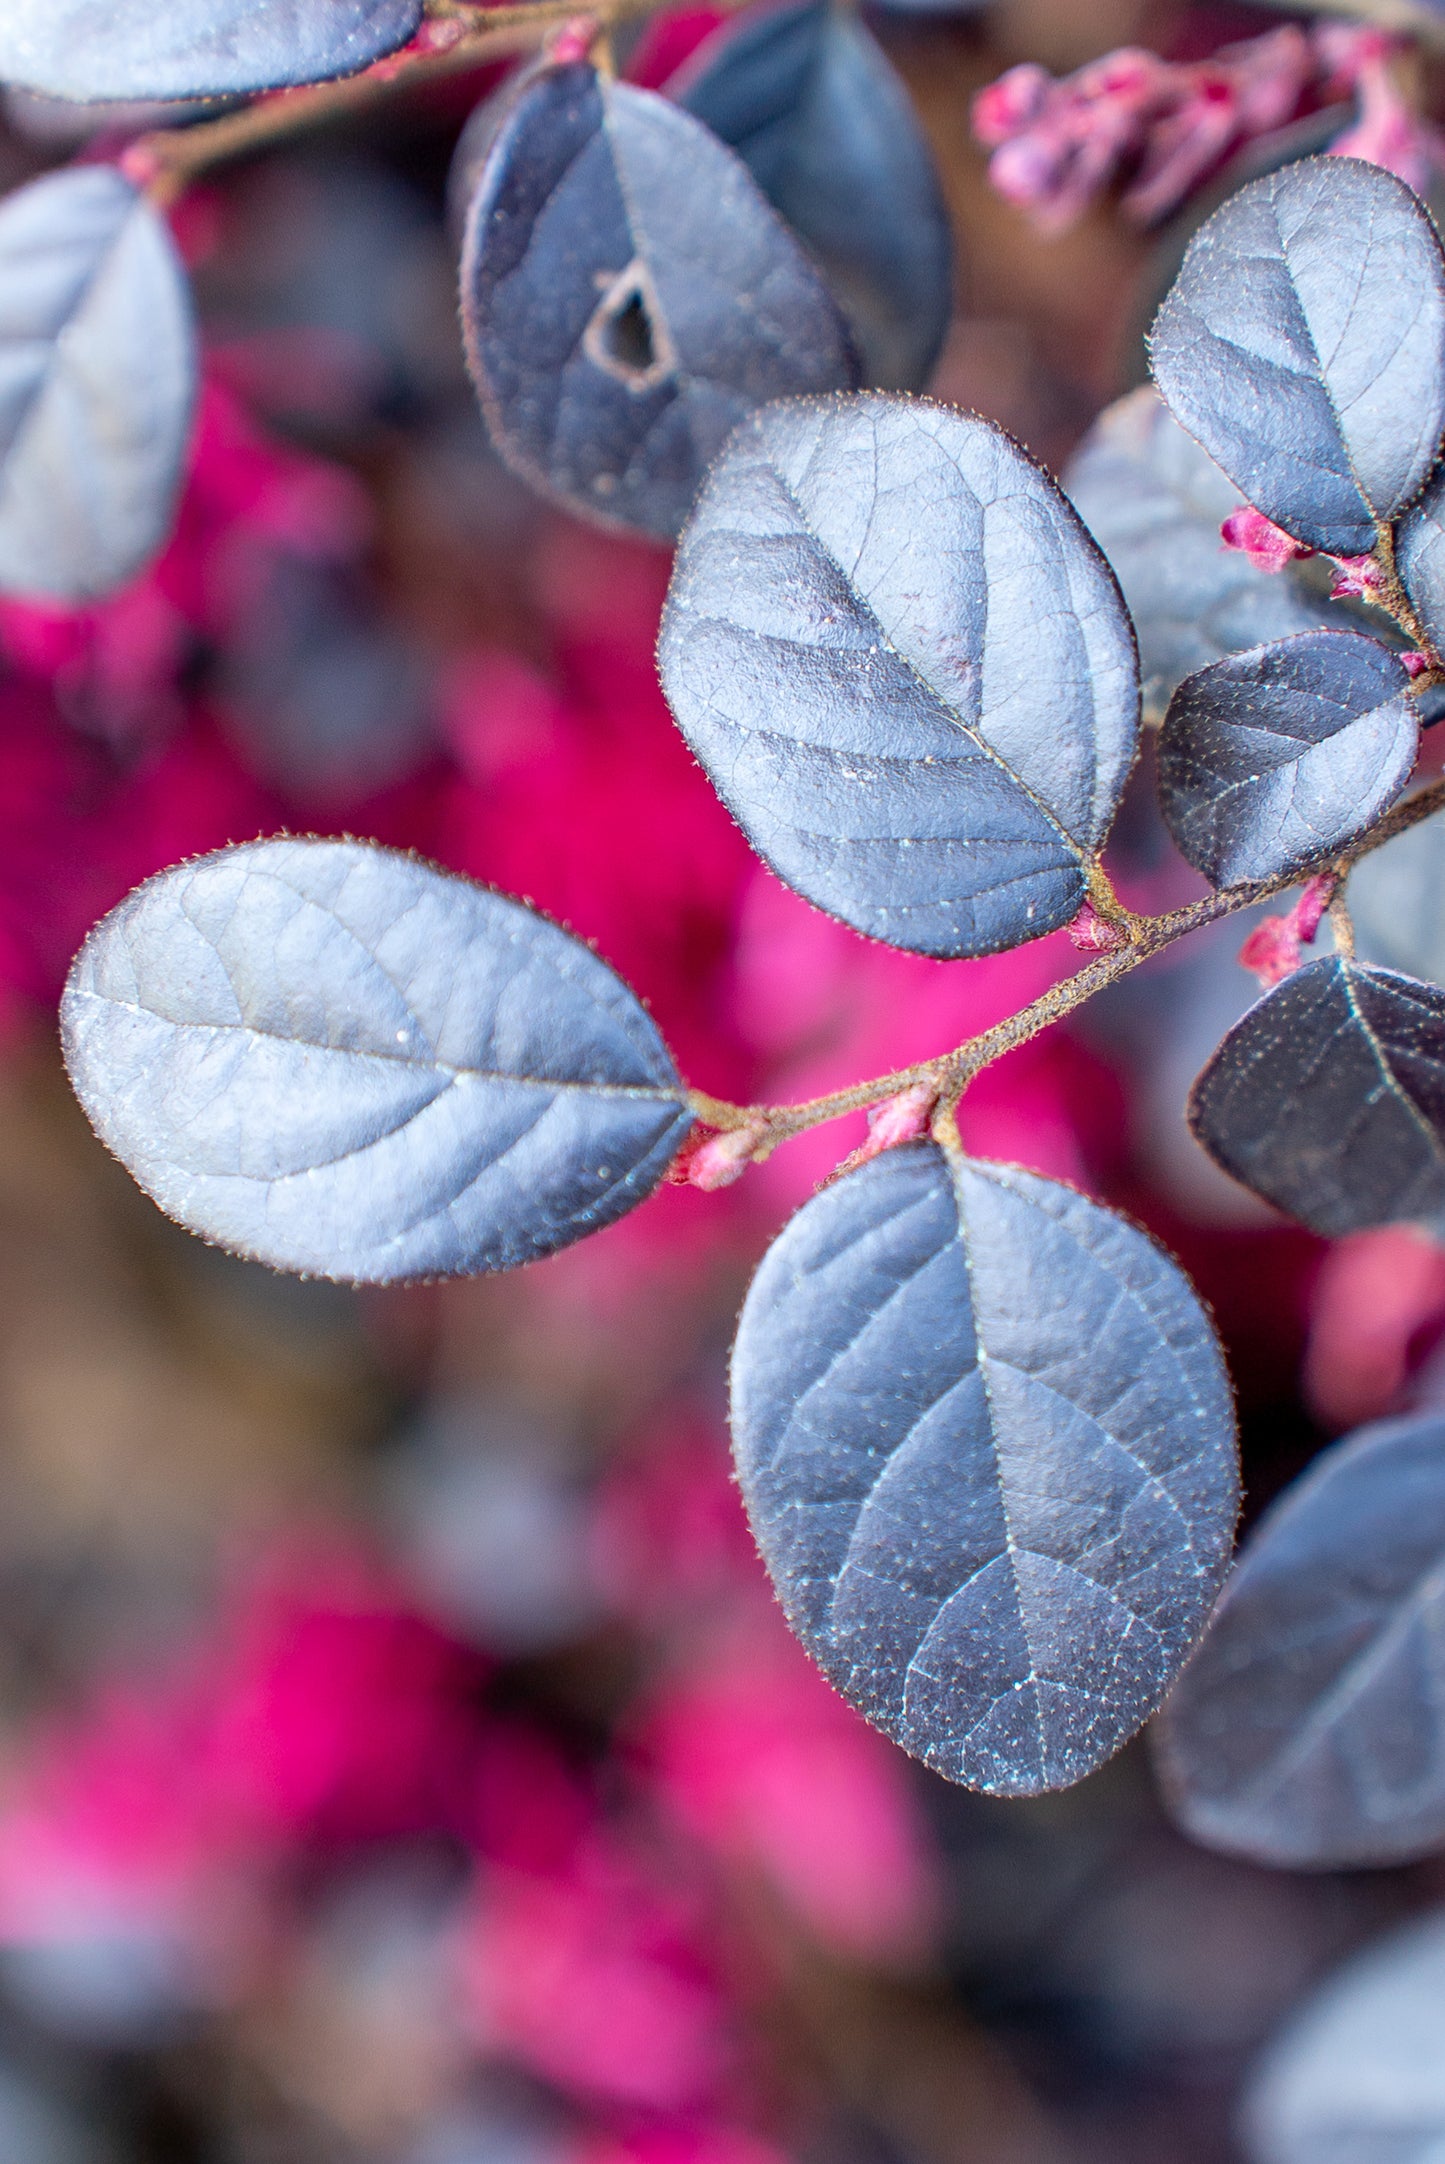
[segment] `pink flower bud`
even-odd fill
[[[665,1176],[671,1184],[688,1185],[710,1192],[732,1184],[745,1172],[765,1131],[763,1121],[754,1121],[742,1127],[721,1132],[706,1130],[694,1131],[674,1158]]]
[[[142,139],[130,144],[116,161],[120,171],[138,192],[144,193],[158,180],[161,170],[161,161],[152,145]]]
[[[414,41],[414,49],[420,53],[435,55],[450,51],[463,37],[466,27],[461,19],[449,19],[424,21]]]
[[[1336,565],[1336,576],[1331,588],[1331,598],[1357,597],[1373,600],[1379,593],[1381,581],[1380,567],[1372,554],[1357,557],[1333,559]]]
[[[1331,80],[1345,67],[1349,89],[1374,50],[1351,44],[1318,48],[1301,28],[1290,25],[1223,48],[1210,59],[1189,63],[1170,62],[1143,48],[1117,49],[1057,80],[1035,65],[1015,67],[978,95],[972,108],[975,137],[992,151],[990,182],[1046,232],[1063,231],[1120,179],[1126,182],[1121,208],[1134,222],[1149,225],[1167,216],[1239,146],[1316,107],[1321,75]]]
[[[545,43],[548,59],[557,64],[566,64],[588,60],[599,28],[595,17],[581,14],[561,24]]]
[[[1263,989],[1271,989],[1297,970],[1302,962],[1300,940],[1290,916],[1271,915],[1264,918],[1247,935],[1240,948],[1238,958],[1240,965],[1257,977]]]
[[[1255,567],[1270,573],[1282,572],[1290,562],[1309,558],[1316,552],[1288,534],[1253,507],[1246,505],[1228,516],[1221,524],[1221,538],[1225,548],[1244,553]]]
[[[1432,665],[1429,655],[1417,650],[1403,652],[1399,658],[1408,675],[1413,680],[1417,679],[1428,671]]]
[[[1289,122],[1307,94],[1316,71],[1316,57],[1305,31],[1291,24],[1259,38],[1228,47],[1217,58],[1231,64],[1235,83],[1235,100],[1242,134],[1257,135]]]
[[[1092,903],[1086,900],[1079,912],[1065,929],[1071,942],[1079,951],[1100,953],[1116,951],[1126,943],[1126,935],[1121,928],[1099,914]]]
[[[1125,47],[1105,55],[1101,60],[1080,70],[1072,80],[1080,97],[1106,98],[1138,104],[1167,94],[1173,70],[1169,64],[1145,49]]]
[[[1370,63],[1381,59],[1400,49],[1401,41],[1387,32],[1375,28],[1340,23],[1314,25],[1309,34],[1321,80],[1321,89],[1327,95],[1335,95],[1353,88],[1363,68]]]
[[[883,1101],[868,1111],[869,1135],[862,1152],[864,1160],[898,1144],[922,1138],[927,1135],[938,1093],[929,1083],[919,1083]]]
[[[1292,912],[1299,938],[1303,944],[1312,944],[1335,891],[1338,882],[1333,874],[1314,875],[1304,886]]]
[[[847,1156],[830,1177],[836,1180],[857,1169],[896,1145],[925,1138],[929,1132],[939,1093],[932,1085],[920,1082],[868,1109],[868,1135],[866,1141]]]

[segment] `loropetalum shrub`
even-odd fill
[[[1445,679],[1445,261],[1428,214],[1400,180],[1349,158],[1307,160],[1243,189],[1199,231],[1152,333],[1154,376],[1175,414],[1245,498],[1229,539],[1274,567],[1319,554],[1385,633],[1323,628],[1228,655],[1178,685],[1162,724],[1158,766],[1164,820],[1207,893],[1150,917],[1119,899],[1102,854],[1139,746],[1141,681],[1134,629],[1107,561],[1051,478],[997,427],[916,397],[946,317],[947,229],[916,125],[864,30],[814,5],[763,11],[689,66],[675,102],[616,80],[592,24],[570,25],[466,132],[462,315],[470,362],[497,447],[533,483],[595,519],[680,540],[658,654],[681,733],[751,844],[786,884],[848,926],[906,952],[954,961],[1001,953],[1065,928],[1090,959],[1006,1020],[936,1057],[799,1104],[734,1104],[686,1082],[642,1002],[586,944],[524,904],[367,841],[274,838],[204,856],[151,879],[93,929],[71,971],[61,1021],[71,1079],[98,1132],[164,1209],[200,1235],[279,1268],[379,1284],[519,1266],[615,1222],[668,1177],[710,1190],[835,1117],[867,1109],[870,1138],[780,1233],[746,1297],[731,1372],[736,1466],[758,1543],[793,1629],[837,1687],[886,1733],[954,1781],[1013,1796],[1070,1784],[1106,1760],[1162,1703],[1203,1640],[1167,1718],[1164,1769],[1181,1813],[1205,1838],[1292,1863],[1390,1860],[1445,1841],[1445,1737],[1437,1688],[1445,1481],[1430,1419],[1347,1441],[1260,1527],[1206,1637],[1230,1560],[1239,1491],[1230,1389],[1210,1318],[1176,1264],[1131,1223],[1059,1181],[964,1153],[956,1108],[983,1070],[1190,932],[1298,888],[1295,905],[1254,941],[1276,984],[1208,1060],[1191,1102],[1199,1141],[1234,1178],[1327,1235],[1445,1212],[1445,991],[1356,958],[1345,890],[1354,863],[1445,806],[1440,782],[1411,792],[1423,695]],[[0,491],[0,569],[10,584],[81,600],[127,577],[165,535],[183,458],[193,365],[184,280],[156,206],[213,159],[289,126],[293,102],[266,100],[38,181],[0,209],[0,326],[18,381]],[[0,11],[0,73],[61,96],[212,96],[338,73],[414,39],[380,71],[448,64],[548,11],[373,5],[266,16],[212,0],[82,39],[77,5]],[[828,189],[828,143],[848,144],[848,194]],[[867,165],[896,179],[855,216]],[[1328,911],[1335,951],[1299,966]]]

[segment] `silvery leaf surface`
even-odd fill
[[[1158,1706],[1203,1627],[1229,1561],[1238,1497],[1231,1392],[1211,1323],[1180,1269],[1137,1228],[1069,1188],[1015,1168],[947,1157],[933,1143],[897,1147],[820,1191],[790,1222],[763,1260],[744,1305],[731,1371],[738,1476],[755,1534],[791,1624],[830,1679],[879,1728],[946,1778],[995,1794],[1032,1794],[1073,1783],[1108,1758]]]
[[[1318,567],[1291,566],[1271,575],[1222,543],[1220,526],[1244,501],[1204,448],[1178,423],[1153,386],[1143,386],[1115,402],[1098,419],[1063,474],[1063,486],[1114,569],[1138,634],[1146,713],[1158,721],[1183,678],[1236,652],[1315,629],[1354,627],[1359,620],[1310,576]]]
[[[1193,1837],[1264,1864],[1300,1868],[1349,1868],[1409,1861],[1445,1844],[1445,1415],[1429,1412],[1365,1428],[1325,1451],[1263,1516],[1247,1538],[1207,1637],[1169,1700],[1159,1731],[1159,1762],[1174,1811]]]
[[[1333,555],[1351,557],[1373,550],[1379,529],[1412,503],[1436,463],[1445,429],[1445,263],[1435,229],[1420,199],[1389,173],[1359,160],[1327,156],[1298,161],[1241,188],[1200,228],[1155,322],[1149,346],[1154,376],[1175,414],[1256,508],[1300,541]]]
[[[1327,1238],[1394,1222],[1435,1220],[1445,1209],[1445,992],[1422,981],[1332,955],[1312,961],[1265,994],[1226,1036],[1194,1085],[1189,1111],[1193,1132],[1217,1163],[1252,1190]]]
[[[396,50],[414,36],[422,16],[421,0],[7,0],[0,17],[0,79],[50,96],[77,101],[177,100],[256,92],[349,74]]]
[[[857,382],[858,362],[846,325],[818,272],[734,153],[687,113],[660,95],[605,78],[584,61],[535,68],[485,120],[462,257],[461,310],[469,365],[496,448],[523,477],[588,516],[667,540],[677,535],[706,470],[734,426],[762,403],[794,393],[842,388]]]
[[[72,968],[61,1011],[67,1065],[77,1094],[101,1137],[167,1213],[208,1239],[279,1268],[373,1283],[516,1267],[610,1223],[649,1195],[692,1123],[683,1090],[658,1031],[634,995],[584,944],[520,904],[396,853],[362,843],[279,839],[226,850],[167,872],[135,891],[92,931]]]
[[[111,166],[89,164],[46,175],[0,202],[0,590],[75,603],[107,595],[140,571],[169,536],[184,467],[197,379],[195,337],[187,279],[163,217]]]
[[[945,958],[992,953],[1058,928],[1075,916],[1135,755],[1140,715],[1133,631],[1109,566],[1052,479],[991,423],[928,401],[867,395],[780,402],[741,426],[712,470],[680,544],[658,649],[663,685],[684,736],[755,848],[786,883],[851,926],[898,947]]]
[[[1229,657],[1184,680],[1172,698],[1159,741],[1159,794],[1164,817],[1184,858],[1217,887],[1276,880],[1328,859],[1362,837],[1398,797],[1413,769],[1419,746],[1419,715],[1402,662],[1376,640],[1353,632],[1313,632]]]
[[[806,244],[851,325],[870,388],[917,390],[925,384],[947,331],[951,307],[953,246],[947,208],[926,136],[901,78],[860,16],[827,0],[787,0],[750,9],[710,37],[667,90],[741,156],[768,199]]]

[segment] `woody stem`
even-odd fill
[[[171,202],[203,171],[309,129],[371,109],[395,92],[531,49],[548,30],[585,18],[603,32],[624,21],[654,13],[666,0],[602,0],[588,9],[571,0],[525,0],[525,4],[482,6],[467,0],[427,0],[421,30],[411,44],[354,76],[265,93],[239,110],[190,125],[149,131],[129,146],[120,162],[131,179],[161,204]],[[741,5],[744,0],[720,0],[726,8]]]
[[[909,1089],[925,1086],[935,1091],[938,1107],[935,1124],[949,1130],[955,1107],[970,1081],[984,1068],[1072,1012],[1183,937],[1298,886],[1312,872],[1333,870],[1340,876],[1376,848],[1445,807],[1444,778],[1402,800],[1359,842],[1327,863],[1297,868],[1274,879],[1233,886],[1157,916],[1124,917],[1124,942],[1050,988],[1015,1014],[948,1052],[840,1091],[791,1105],[736,1105],[693,1089],[688,1100],[699,1121],[722,1130],[752,1129],[758,1137],[749,1155],[761,1160],[782,1142],[826,1122],[878,1104]]]

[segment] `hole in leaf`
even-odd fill
[[[597,366],[636,392],[648,390],[671,374],[675,363],[671,344],[647,267],[636,259],[608,284],[588,325],[583,344],[587,357]]]
[[[655,365],[655,354],[650,321],[639,293],[633,293],[620,312],[611,317],[605,326],[603,337],[609,354],[620,369],[632,374],[644,374]]]

